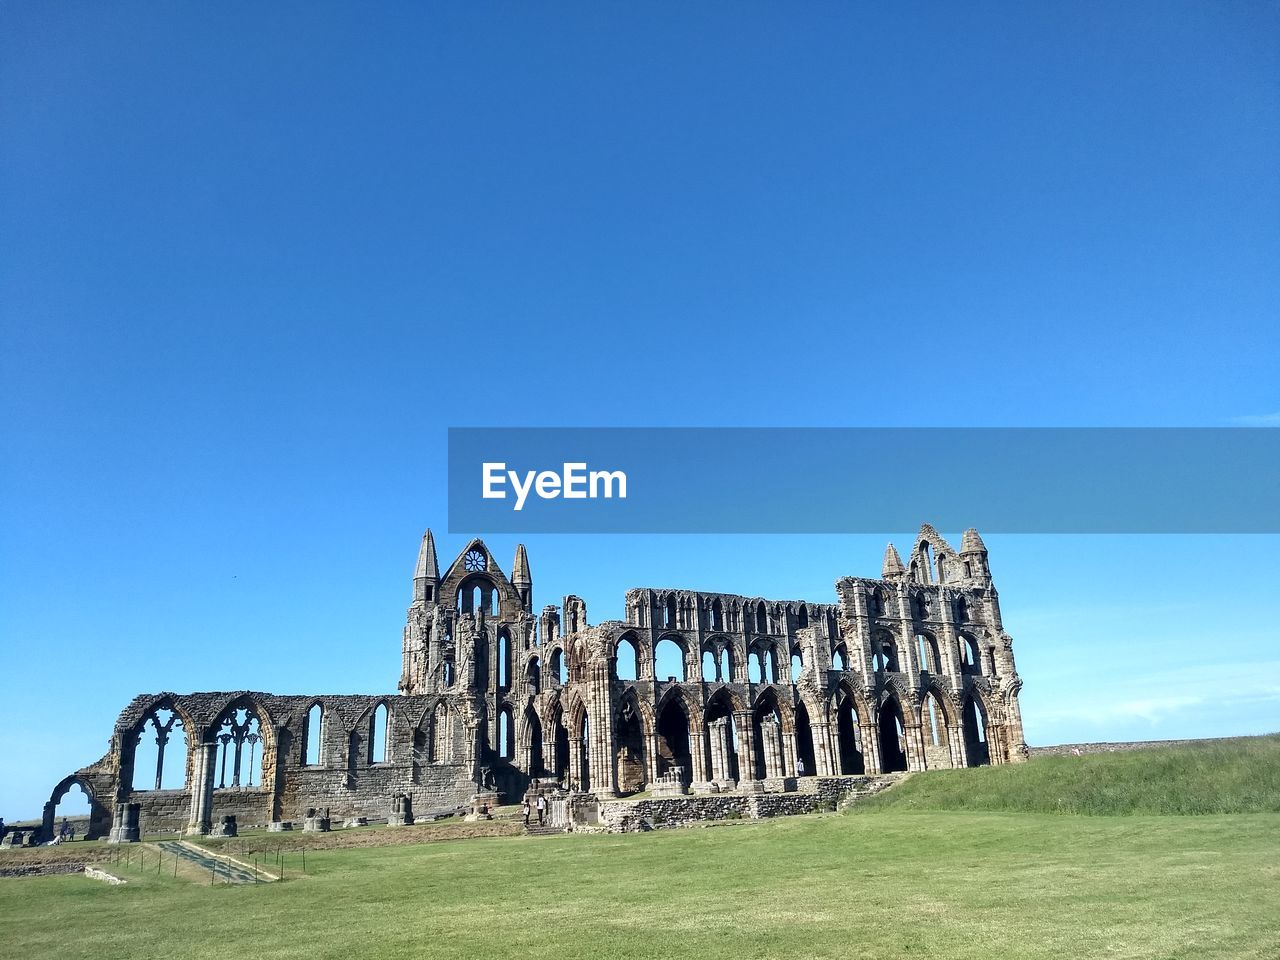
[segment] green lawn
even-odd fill
[[[816,816],[642,835],[477,839],[308,853],[309,876],[275,884],[213,887],[148,875],[117,889],[74,876],[0,881],[0,955],[27,960],[163,957],[330,958],[685,958],[848,957],[869,958],[1266,958],[1280,957],[1280,815],[1088,817],[998,812],[925,812],[888,808],[866,813]]]
[[[1271,812],[1280,814],[1280,734],[1120,752],[1038,758],[1026,764],[937,772],[911,778],[894,789],[858,805],[860,809],[970,810],[1103,815],[1157,814],[1194,815]]]

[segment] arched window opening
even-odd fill
[[[966,698],[962,712],[962,721],[969,766],[985,765],[990,762],[987,731],[987,720],[984,709],[974,696],[970,696]]]
[[[922,583],[931,583],[933,579],[931,570],[932,566],[931,548],[927,542],[921,543],[918,554],[919,561],[917,567],[920,577]]]
[[[588,792],[591,788],[590,751],[590,725],[588,713],[583,710],[580,728],[579,755],[579,788]]]
[[[762,601],[757,604],[755,619],[755,632],[759,634],[769,634],[768,613],[765,605]]]
[[[917,648],[919,669],[935,675],[940,673],[940,665],[937,644],[929,635],[917,634]]]
[[[531,704],[525,708],[525,722],[529,747],[529,774],[535,778],[543,776],[545,772],[543,749],[542,724],[533,708]]]
[[[554,648],[551,653],[549,663],[550,674],[553,681],[561,685],[568,683],[568,675],[566,659],[562,648]]]
[[[730,652],[727,646],[721,649],[719,656],[719,661],[720,675],[721,679],[727,682],[732,682],[734,679],[732,669]]]
[[[723,615],[723,608],[720,600],[717,598],[712,601],[711,608],[710,623],[710,629],[714,631],[720,631],[724,630]]]
[[[748,663],[748,680],[752,683],[763,683],[765,674],[762,653],[758,648],[754,648],[749,652]]]
[[[529,659],[526,669],[526,678],[531,693],[535,694],[539,692],[540,688],[540,657],[534,656]]]
[[[648,776],[646,760],[648,749],[635,698],[629,696],[622,701],[615,724],[616,764],[619,791],[624,794],[644,789]]]
[[[667,595],[665,603],[664,614],[664,627],[674,629],[677,625],[677,602],[674,595]]]
[[[371,718],[370,729],[368,762],[372,764],[385,762],[387,758],[387,745],[389,712],[386,704],[379,704],[375,709]]]
[[[555,743],[554,774],[556,779],[563,782],[567,779],[569,770],[570,748],[570,743],[562,712],[557,710],[555,721]]]
[[[626,636],[619,641],[616,651],[616,675],[619,680],[634,681],[639,680],[639,655],[637,642],[632,637]]]
[[[832,669],[836,671],[844,671],[847,669],[845,657],[843,649],[837,648],[834,652],[832,660]]]
[[[84,786],[78,781],[72,781],[59,797],[55,797],[52,825],[56,836],[72,841],[79,835],[86,840],[89,832],[92,810],[91,798]]]
[[[659,715],[657,723],[658,743],[658,773],[660,777],[673,770],[678,770],[682,781],[688,784],[692,768],[690,745],[689,720],[677,698],[670,699]]]
[[[981,674],[981,659],[979,647],[975,639],[964,634],[961,638],[962,668],[963,673]]]
[[[438,763],[449,763],[454,761],[454,717],[446,702],[442,701],[436,705],[433,718],[432,755],[431,759]]]
[[[142,721],[135,734],[131,789],[135,791],[181,789],[185,786],[187,745],[186,732],[180,719],[172,710],[161,708],[153,711]]]
[[[215,738],[219,753],[217,758],[218,788],[249,788],[261,785],[261,751],[259,747],[262,741],[261,725],[256,712],[251,706],[231,707],[224,715],[217,727]]]
[[[798,629],[803,629],[808,627],[809,620],[808,616],[807,605],[801,604],[798,611],[797,622]]]
[[[309,710],[306,718],[304,756],[304,764],[311,766],[320,765],[322,752],[324,711],[321,704],[316,703]]]
[[[926,697],[926,727],[930,742],[932,746],[941,746],[941,721],[935,697],[931,694]]]
[[[803,669],[803,660],[799,650],[794,650],[790,659],[790,678],[792,683],[798,683]]]
[[[842,697],[837,708],[837,730],[840,752],[841,774],[846,775],[865,773],[865,764],[861,747],[859,730],[852,697],[846,692]]]
[[[739,777],[737,732],[732,712],[731,702],[725,697],[717,695],[708,705],[705,715],[705,724],[710,761],[709,778],[714,781],[737,781]]]
[[[715,657],[712,651],[706,649],[703,653],[701,662],[702,670],[702,678],[704,682],[714,682],[718,679],[717,674]]]
[[[876,635],[873,639],[873,652],[875,656],[875,670],[885,672],[900,672],[896,643],[890,635],[882,633]]]
[[[509,760],[514,758],[515,753],[514,736],[514,727],[512,709],[508,706],[504,706],[499,713],[498,736],[498,753],[500,758]]]
[[[798,768],[796,772],[798,776],[816,776],[816,759],[812,732],[809,715],[805,705],[802,701],[796,708],[795,723],[795,738]]]
[[[966,623],[969,618],[969,610],[967,600],[963,597],[958,597],[955,603],[955,614],[957,623]],[[965,561],[966,575],[969,573],[969,563]]]
[[[679,644],[670,638],[661,639],[655,649],[655,671],[654,675],[656,680],[673,680],[682,681],[686,680],[684,653]]]
[[[498,636],[498,683],[499,689],[505,690],[510,688],[511,641],[507,630],[503,627]]]
[[[879,726],[883,773],[907,771],[905,730],[900,709],[895,700],[889,699],[880,708]]]
[[[767,649],[768,677],[769,682],[775,683],[779,682],[780,675],[779,671],[777,651],[775,647],[771,646]]]

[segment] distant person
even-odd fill
[[[76,836],[76,828],[74,824],[69,824],[69,840],[74,841]]]
[[[2,817],[0,817],[0,839],[3,839],[6,831],[6,827],[4,821]]]
[[[539,794],[536,801],[536,807],[538,823],[539,827],[543,825],[547,805],[545,795]]]
[[[798,776],[802,777],[805,776],[805,767],[804,763],[802,759],[797,759],[797,770]]]
[[[1074,747],[1071,751],[1072,755],[1077,757],[1082,756],[1082,750],[1078,747]]]
[[[71,831],[67,820],[64,818],[61,823],[59,830],[59,839],[66,839]]]
[[[524,799],[522,807],[523,822],[526,828],[529,824],[531,812],[531,808],[527,795]]]

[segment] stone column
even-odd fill
[[[781,733],[781,739],[780,762],[783,768],[780,773],[781,776],[795,776],[798,769],[798,754],[796,748],[796,735],[794,731],[786,731],[780,727]]]
[[[781,776],[780,765],[780,725],[774,717],[768,717],[761,723],[761,734],[764,763],[764,774],[766,778],[775,778]]]
[[[873,721],[866,724],[860,724],[863,736],[864,770],[869,775],[876,775],[882,773],[883,769],[880,748],[878,723]]]
[[[752,718],[752,714],[748,711],[734,713],[735,727],[738,733],[740,749],[738,757],[739,773],[739,780],[756,779],[757,772],[756,757],[756,746]]]
[[[899,617],[899,670],[910,677],[913,686],[918,683],[920,666],[917,662],[914,622],[911,611],[909,597],[905,589],[900,588],[897,594]]]
[[[569,768],[568,777],[570,785],[573,790],[580,790],[584,789],[582,782],[582,738],[569,734]]]
[[[811,734],[814,742],[814,749],[816,770],[809,772],[819,776],[831,776],[838,773],[838,764],[833,762],[832,745],[834,738],[830,729],[830,723],[834,722],[834,718],[815,723],[811,716],[810,721]]]
[[[707,756],[705,726],[700,720],[690,717],[689,724],[691,763],[691,782],[705,782],[710,779],[707,770]]]
[[[218,745],[200,742],[195,744],[192,765],[191,801],[189,821],[186,831],[187,835],[206,835],[212,827],[212,796]]]

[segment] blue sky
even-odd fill
[[[452,425],[1280,425],[1280,10],[1273,4],[1149,4],[697,5],[255,5],[7,4],[0,14],[0,590],[0,816],[35,814],[58,778],[102,755],[115,715],[137,691],[253,688],[283,692],[393,690],[416,541],[427,524],[451,557],[467,537],[443,533],[445,428]],[[1280,730],[1275,537],[990,537],[987,541],[1025,686],[1024,714],[1031,741],[1210,735]],[[872,537],[529,537],[537,604],[582,594],[594,619],[618,615],[626,587],[652,582],[828,600],[837,575],[877,573],[885,539],[908,542],[913,530]]]

